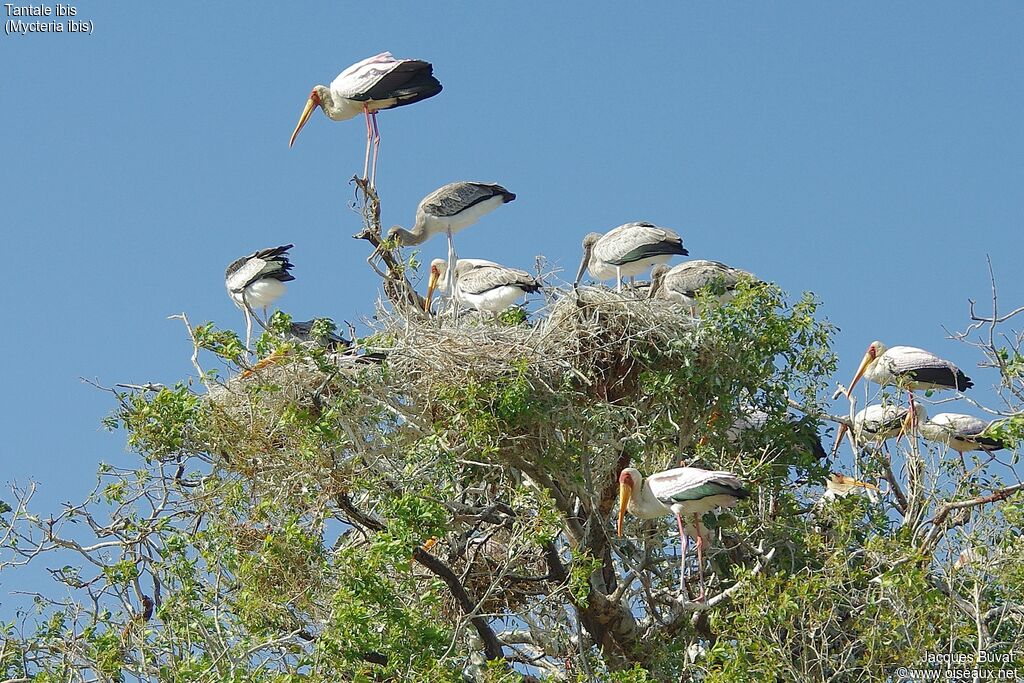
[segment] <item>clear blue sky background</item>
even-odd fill
[[[813,291],[825,302],[824,313],[839,326],[840,380],[846,383],[871,339],[926,347],[959,363],[983,391],[995,378],[966,347],[945,340],[943,329],[966,326],[967,298],[989,299],[986,253],[991,255],[1006,309],[1023,304],[1024,212],[1024,5],[1017,2],[790,3],[448,3],[395,1],[249,4],[81,2],[77,18],[94,21],[94,34],[0,35],[0,119],[5,333],[0,338],[4,383],[0,480],[39,480],[38,510],[81,497],[92,483],[97,461],[131,464],[122,433],[105,434],[98,422],[113,407],[109,396],[79,382],[172,382],[192,372],[184,329],[165,317],[178,312],[242,329],[242,317],[223,291],[223,267],[255,249],[294,241],[295,281],[279,304],[299,319],[322,315],[355,322],[372,312],[379,281],[366,266],[367,245],[349,238],[359,227],[346,180],[361,169],[365,130],[359,120],[335,124],[316,112],[291,151],[286,142],[313,84],[328,82],[348,64],[383,50],[432,61],[445,92],[427,102],[383,113],[379,184],[385,225],[411,223],[418,199],[444,182],[467,179],[501,182],[520,197],[457,238],[460,254],[530,268],[537,253],[574,275],[583,234],[640,219],[676,228],[694,257],[721,260],[777,282],[790,292]],[[0,577],[0,602],[28,578]],[[430,242],[423,256],[443,256],[443,241]]]

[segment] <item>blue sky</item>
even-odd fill
[[[361,169],[365,130],[359,120],[335,124],[316,112],[290,151],[286,143],[313,84],[326,83],[350,63],[384,50],[431,61],[445,91],[432,100],[379,115],[383,138],[378,182],[385,225],[411,223],[417,201],[442,183],[465,179],[501,182],[519,197],[456,238],[460,254],[530,268],[539,253],[573,277],[584,234],[643,219],[678,229],[692,257],[722,260],[796,292],[812,290],[825,302],[824,314],[839,326],[840,381],[848,381],[870,340],[921,346],[958,362],[975,380],[979,398],[996,377],[965,347],[946,340],[943,328],[965,328],[968,298],[989,301],[986,255],[991,255],[1005,310],[1023,304],[1024,189],[1024,4],[1008,2],[809,3],[353,3],[254,4],[82,2],[76,18],[94,21],[94,34],[0,35],[3,224],[6,332],[0,339],[6,385],[0,480],[40,481],[39,509],[84,495],[100,460],[128,465],[123,434],[100,431],[99,420],[112,409],[110,397],[80,382],[172,382],[191,373],[188,343],[175,312],[245,330],[222,285],[226,263],[258,248],[292,242],[295,280],[279,304],[299,319],[322,315],[355,322],[371,314],[379,280],[366,266],[367,245],[349,238],[360,227],[346,180]],[[443,241],[431,241],[423,257],[442,256]]]

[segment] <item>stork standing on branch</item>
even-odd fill
[[[467,181],[460,181],[445,185],[427,195],[418,205],[413,227],[409,230],[394,225],[388,232],[387,238],[400,246],[412,246],[421,244],[436,234],[447,234],[448,254],[447,287],[453,288],[456,256],[453,241],[453,234],[475,223],[479,218],[500,206],[515,199],[516,195],[500,185]],[[371,263],[383,247],[379,246],[370,258]]]
[[[854,415],[852,432],[854,441],[858,446],[868,443],[880,444],[886,440],[910,432],[912,423],[922,421],[927,417],[923,406],[915,406],[913,416],[910,409],[902,406],[874,404],[865,407]],[[838,431],[835,445],[832,451],[832,456],[836,454],[844,436],[849,429],[846,423],[841,423]]]
[[[916,408],[913,391],[917,390],[950,389],[962,391],[972,387],[974,383],[956,365],[923,349],[907,346],[896,346],[888,348],[881,342],[876,340],[870,344],[846,392],[847,399],[851,397],[853,389],[862,376],[881,386],[894,385],[908,392],[912,420],[916,420]]]
[[[466,304],[478,311],[490,313],[495,316],[506,309],[528,293],[539,291],[541,287],[539,282],[527,272],[503,266],[493,262],[481,259],[457,259],[456,264],[456,273],[453,297],[458,301]],[[431,261],[427,292],[424,310],[429,312],[435,288],[443,292],[447,291],[446,275],[448,267],[446,260],[438,258]]]
[[[630,277],[632,283],[635,276],[643,273],[653,265],[667,262],[675,255],[688,255],[680,236],[671,229],[660,227],[648,222],[632,222],[617,227],[604,234],[593,232],[586,235],[582,243],[584,254],[574,283],[577,287],[586,269],[598,280],[616,279],[617,291],[621,293],[621,282],[623,277]]]
[[[376,116],[378,111],[411,104],[432,97],[442,91],[442,84],[432,75],[433,67],[429,62],[411,59],[396,59],[387,51],[356,63],[346,69],[334,79],[329,87],[322,85],[314,86],[289,142],[290,148],[314,109],[319,106],[329,118],[335,121],[348,120],[362,113],[366,118],[367,138],[363,178],[368,179],[371,187],[375,186],[375,179],[380,138]],[[373,162],[370,166],[371,145],[373,149]]]
[[[674,513],[677,522],[681,545],[680,570],[680,594],[683,594],[688,537],[695,538],[701,592],[696,601],[702,601],[706,593],[703,571],[703,548],[706,542],[700,523],[700,516],[718,507],[729,508],[750,495],[736,475],[725,471],[712,471],[690,467],[682,467],[655,473],[645,479],[636,468],[624,468],[619,476],[620,494],[617,533],[621,538],[625,511],[644,519],[651,519]]]
[[[927,440],[944,444],[956,451],[960,456],[962,464],[964,453],[972,451],[994,452],[1010,447],[1008,443],[985,432],[994,424],[970,415],[953,413],[938,413],[920,424],[920,435]]]
[[[253,311],[254,306],[262,308],[266,318],[268,306],[279,298],[285,291],[285,282],[296,279],[289,272],[293,265],[289,262],[287,252],[294,244],[285,245],[261,250],[233,261],[227,268],[225,274],[225,285],[231,298],[237,306],[244,311],[246,323],[246,349],[250,347],[253,316],[265,328],[267,323],[260,320]]]

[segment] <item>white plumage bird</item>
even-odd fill
[[[920,348],[905,346],[887,347],[879,341],[873,341],[869,346],[846,393],[848,398],[861,376],[881,386],[896,385],[907,390],[952,389],[960,391],[973,387],[973,382],[954,364]]]
[[[911,409],[910,420],[915,423],[917,412],[913,391],[918,390],[951,389],[962,391],[973,386],[973,382],[953,363],[918,347],[902,346],[887,347],[877,339],[870,344],[846,392],[847,399],[851,397],[853,389],[862,376],[881,386],[894,385],[907,391]]]
[[[923,406],[914,406],[915,416],[912,418],[910,409],[902,406],[874,404],[867,406],[856,413],[853,419],[853,441],[859,446],[870,444],[880,444],[886,440],[904,433],[909,433],[911,424],[915,420],[919,423],[927,417]],[[842,440],[849,428],[844,422],[839,428],[835,445],[832,454],[836,453]]]
[[[671,229],[660,227],[648,222],[632,222],[617,227],[604,234],[593,232],[586,235],[582,243],[584,254],[574,284],[578,285],[587,269],[598,280],[616,279],[617,291],[621,292],[621,281],[624,276],[632,278],[643,273],[653,265],[666,262],[676,255],[688,255],[680,236]]]
[[[921,423],[919,428],[922,437],[928,440],[945,444],[962,455],[967,452],[974,451],[992,452],[1008,448],[1006,443],[985,433],[992,423],[970,415],[953,413],[939,413]]]
[[[387,234],[388,240],[396,242],[400,246],[412,246],[421,244],[436,234],[446,234],[448,241],[448,287],[452,284],[456,256],[453,241],[453,234],[473,224],[481,217],[502,205],[516,199],[516,195],[498,184],[464,181],[459,181],[444,185],[423,198],[417,207],[414,225],[408,230],[398,226],[392,227]],[[380,248],[369,259],[373,260]]]
[[[716,261],[697,259],[682,263],[670,268],[665,264],[658,264],[652,269],[649,296],[660,298],[682,304],[692,309],[695,305],[698,292],[705,288],[719,286],[721,291],[714,298],[720,303],[725,303],[734,297],[737,284],[744,278],[755,279],[752,274]]]
[[[457,259],[456,264],[456,273],[454,278],[454,298],[459,302],[465,304],[478,311],[490,313],[496,316],[528,293],[539,291],[541,287],[540,283],[526,271],[510,268],[484,259]],[[448,290],[446,277],[448,266],[446,260],[438,258],[431,261],[427,293],[425,301],[425,309],[429,312],[435,287],[444,293]]]
[[[362,113],[366,117],[367,141],[363,178],[369,177],[371,186],[375,184],[375,177],[380,137],[376,116],[378,111],[411,104],[434,96],[442,91],[442,85],[433,75],[433,67],[428,61],[409,59],[395,59],[390,52],[384,52],[351,65],[335,78],[329,87],[322,85],[314,86],[289,142],[290,147],[316,107],[320,107],[331,120],[340,121],[351,119]],[[369,170],[371,145],[374,149],[372,171]]]
[[[703,548],[705,541],[700,523],[700,516],[716,508],[728,508],[750,495],[736,475],[726,471],[712,471],[691,467],[682,467],[655,473],[645,479],[636,468],[624,468],[619,476],[620,496],[617,531],[621,538],[625,511],[644,519],[651,519],[671,514],[676,516],[682,549],[680,567],[680,594],[683,590],[688,537],[695,538],[701,587],[701,593],[697,600],[703,600],[705,593],[703,574]]]
[[[293,266],[289,261],[287,251],[295,245],[289,244],[272,248],[263,249],[233,261],[225,270],[225,285],[232,300],[244,312],[246,321],[246,349],[250,346],[251,339],[253,308],[262,308],[266,316],[267,307],[281,296],[286,288],[284,283],[296,279],[289,272]]]

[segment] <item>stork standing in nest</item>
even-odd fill
[[[510,268],[484,259],[457,259],[456,264],[456,273],[453,298],[459,302],[467,305],[476,310],[496,316],[528,293],[539,291],[541,287],[540,283],[526,271]],[[430,311],[433,294],[436,288],[443,292],[447,291],[447,262],[439,257],[431,262],[427,293],[425,300],[425,311]]]
[[[593,232],[586,235],[582,243],[584,255],[573,285],[577,287],[587,269],[598,280],[617,279],[617,292],[621,293],[622,277],[629,277],[632,282],[636,275],[642,274],[653,265],[666,262],[676,255],[688,255],[680,236],[671,229],[660,227],[648,222],[632,222],[617,227],[604,234]]]
[[[414,225],[408,230],[395,225],[388,231],[387,238],[402,247],[420,245],[436,234],[446,234],[448,242],[448,278],[447,287],[453,288],[456,256],[453,241],[453,234],[475,223],[479,218],[504,204],[515,200],[516,195],[498,184],[463,181],[459,181],[442,186],[422,199],[417,208]],[[371,262],[380,251],[379,247],[370,258]]]
[[[284,283],[296,279],[289,272],[293,265],[289,262],[287,253],[294,245],[289,244],[272,248],[263,249],[233,261],[227,268],[225,274],[225,285],[230,296],[236,305],[244,311],[246,323],[246,349],[250,347],[252,328],[253,308],[262,308],[266,319],[267,308],[283,294],[286,288]],[[267,322],[256,319],[265,328]]]

